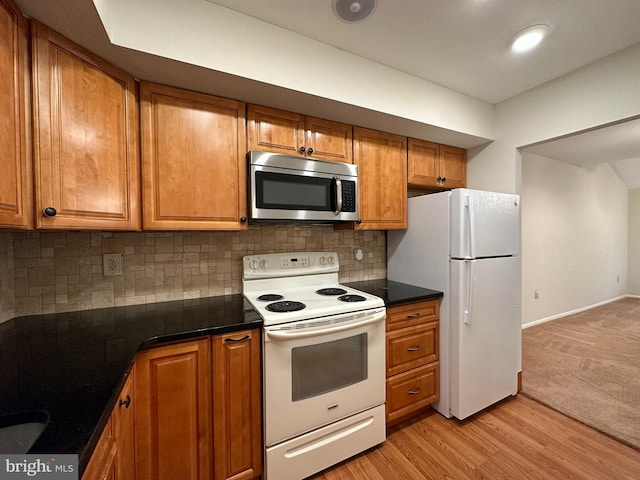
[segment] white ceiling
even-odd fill
[[[332,0],[207,0],[214,3],[284,28],[493,104],[502,101],[613,53],[640,42],[640,0],[377,0],[377,7],[366,20],[356,23],[348,23],[338,20],[332,9]],[[519,57],[507,50],[507,42],[517,32],[529,26],[541,23],[548,25],[552,31],[540,48]]]
[[[287,29],[490,103],[498,103],[639,42],[640,0],[578,0],[378,0],[373,14],[363,21],[351,24],[338,20],[331,7],[332,0],[206,0]],[[611,163],[628,188],[640,188],[640,120],[551,141],[528,149],[541,155],[587,167],[600,163]],[[518,56],[507,50],[507,43],[513,35],[524,28],[536,24],[547,24],[552,31],[537,50]]]
[[[206,0],[270,23],[493,104],[498,103],[632,45],[640,43],[640,0],[377,0],[377,6],[372,15],[362,22],[349,24],[339,20],[332,11],[332,0]],[[151,57],[138,57],[135,52],[115,48],[109,44],[91,0],[68,0],[52,2],[37,0],[15,0],[26,14],[37,18],[107,59],[134,73],[143,66],[159,81],[179,85],[173,69]],[[630,189],[640,187],[640,120],[595,130],[529,147],[531,152],[588,167],[596,163],[611,163]],[[507,44],[512,35],[525,27],[541,23],[547,24],[552,31],[537,50],[518,56],[508,51]],[[181,64],[180,70],[193,77],[200,75],[200,71]],[[247,84],[237,77],[233,83],[247,92]],[[232,90],[221,90],[216,94],[236,98]],[[262,86],[251,85],[250,91],[258,91]]]

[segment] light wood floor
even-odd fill
[[[354,479],[395,480],[447,479],[452,480],[500,480],[504,479],[523,480],[537,479],[544,480],[568,479],[617,480],[640,480],[640,452],[526,397],[521,395],[506,400],[464,421],[448,420],[432,410],[414,422],[403,425],[389,433],[387,441],[383,444],[312,477],[313,480],[350,480]]]

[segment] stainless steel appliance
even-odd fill
[[[350,221],[359,221],[358,210],[358,189],[357,166],[352,164],[325,161],[251,150],[248,154],[249,165],[250,221],[308,221],[316,223],[330,223]]]
[[[451,191],[410,198],[408,202],[408,230],[388,233],[388,279],[444,291],[440,312],[440,400],[433,406],[443,415],[463,419],[504,398],[517,393],[517,376],[521,366],[521,309],[520,216],[519,199],[517,195],[466,189],[455,189]]]
[[[243,295],[264,320],[263,366],[265,458],[265,477],[269,480],[299,480],[385,441],[385,307],[381,298],[338,284],[339,261],[335,252],[303,252],[245,256],[243,260]]]

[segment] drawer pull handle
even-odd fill
[[[224,342],[240,342],[248,339],[251,337],[248,335],[246,335],[240,338],[234,338],[228,337],[230,338],[225,338]]]
[[[422,315],[420,313],[417,313],[413,314],[407,316],[408,319],[413,319],[418,318]]]
[[[420,350],[420,346],[419,344],[414,347],[410,347],[406,350],[409,352],[416,352]]]
[[[411,395],[415,395],[420,393],[421,389],[419,388],[415,389],[417,390],[412,390],[408,391],[408,394]]]

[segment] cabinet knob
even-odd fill
[[[307,151],[307,153],[311,155],[312,153],[313,155],[313,150],[314,152],[313,148],[308,148]]]
[[[442,177],[442,181],[443,183],[446,182],[446,177]]]
[[[131,401],[130,397],[128,394],[124,400],[121,399],[119,402],[119,405],[121,408],[124,404],[125,408],[129,408]]]
[[[46,217],[53,217],[57,214],[57,210],[53,207],[45,207],[43,210],[43,215]]]
[[[241,217],[240,218],[240,222],[242,223],[246,223],[247,221],[247,217],[243,216]]]
[[[436,178],[437,182],[441,182],[443,180],[441,176],[439,176]]]
[[[302,146],[299,148],[299,152],[301,153],[305,153],[305,148],[306,147]]]

